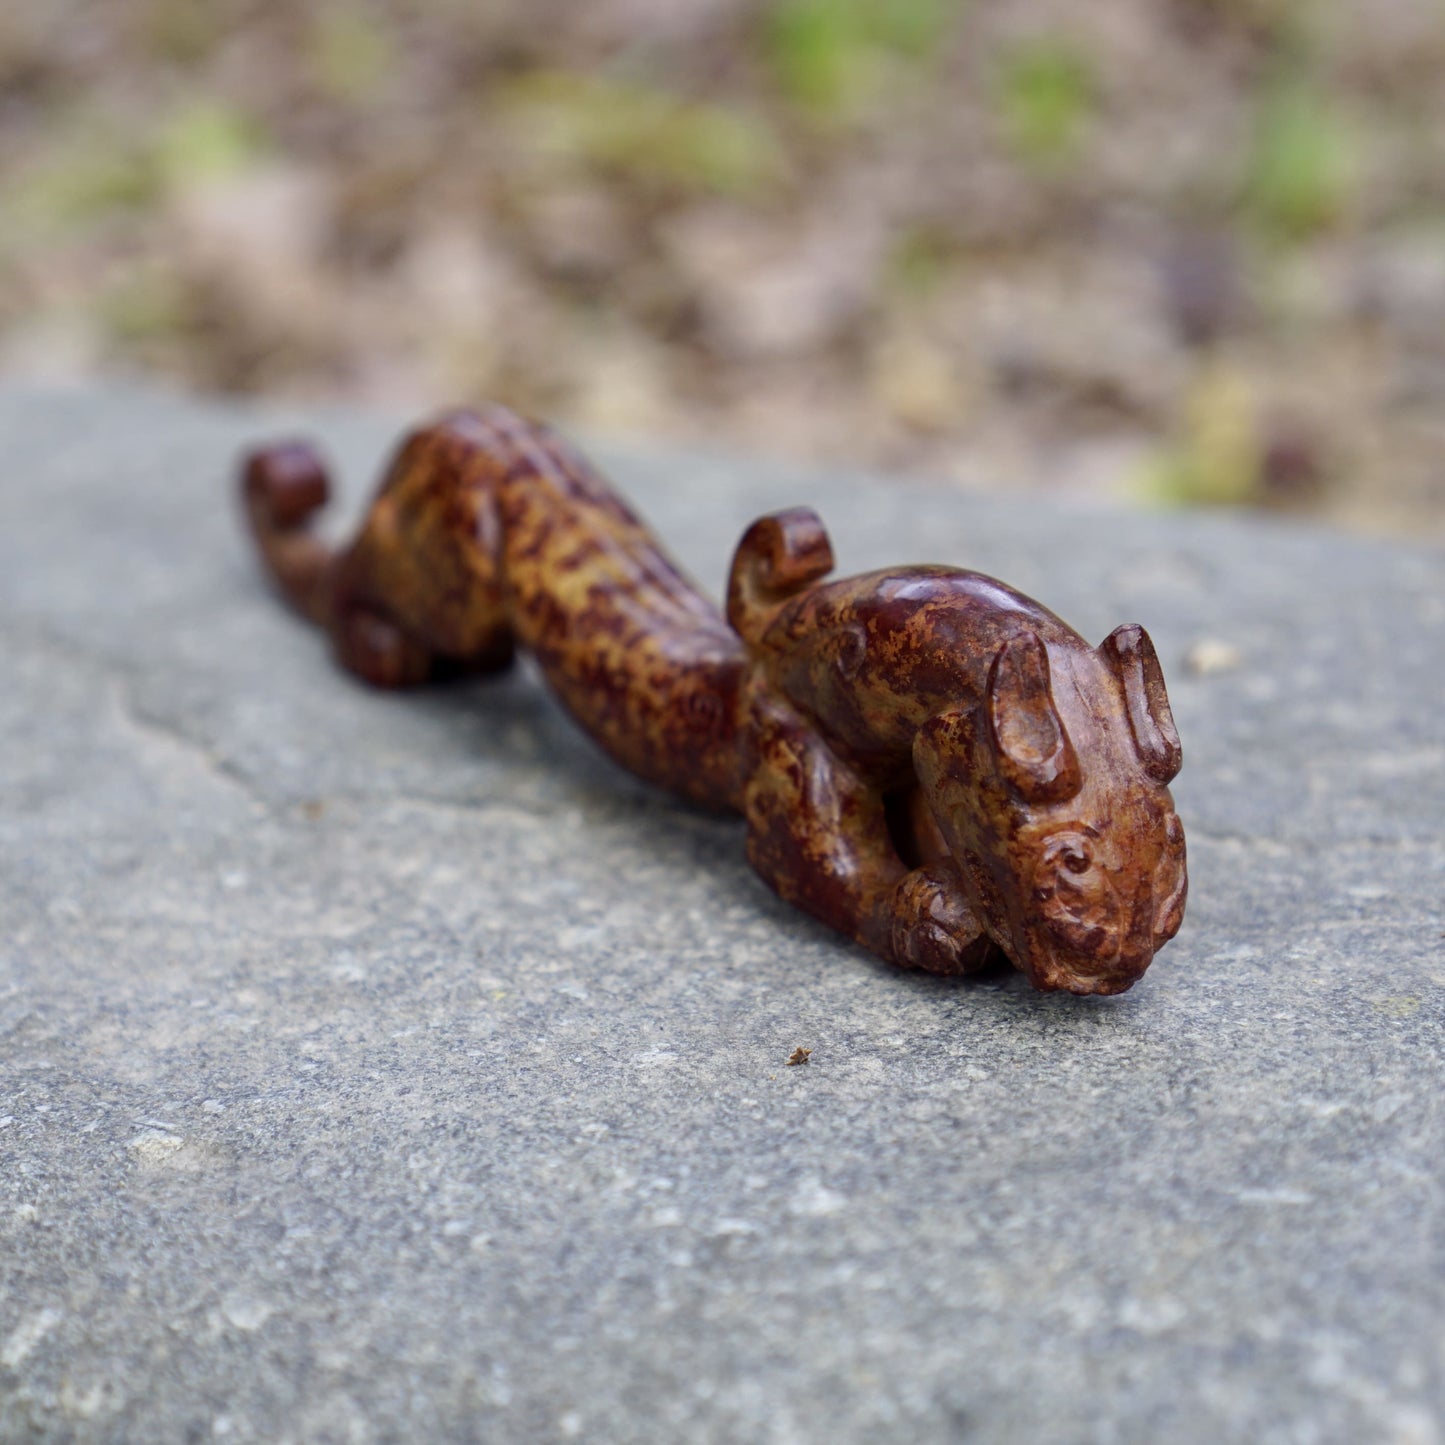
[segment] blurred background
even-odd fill
[[[0,9],[0,374],[36,378],[152,377],[191,389],[358,402],[413,412],[489,396],[573,426],[901,470],[972,485],[1290,509],[1366,529],[1445,537],[1445,4],[1436,0],[689,0],[319,0],[5,0]]]

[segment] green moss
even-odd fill
[[[242,111],[223,102],[208,99],[185,103],[162,124],[150,144],[149,162],[161,186],[177,188],[194,181],[234,172],[253,162],[265,148],[260,128]]]
[[[214,100],[185,102],[151,130],[139,132],[93,114],[78,114],[59,127],[47,152],[0,191],[0,200],[10,229],[40,238],[69,234],[100,223],[117,214],[155,209],[165,196],[198,180],[237,170],[252,162],[266,148],[262,133],[243,113]]]
[[[1285,239],[1298,239],[1330,226],[1341,217],[1353,188],[1353,137],[1329,93],[1307,74],[1285,72],[1268,82],[1261,92],[1243,187],[1246,212],[1264,231]]]
[[[967,8],[960,0],[782,0],[767,11],[764,35],[764,53],[784,94],[797,106],[819,117],[830,118],[853,113],[876,99],[890,71],[902,64],[914,71],[936,53],[948,28]]]
[[[3,208],[11,225],[32,232],[64,232],[116,211],[143,206],[155,197],[154,178],[142,149],[121,136],[100,134],[66,136],[44,159],[16,177],[3,191]]]
[[[1247,378],[1227,364],[1209,364],[1195,377],[1186,400],[1182,422],[1175,440],[1147,465],[1139,482],[1143,498],[1162,505],[1239,505],[1257,500],[1260,482],[1262,446],[1255,394]]]
[[[561,72],[536,73],[510,86],[501,103],[534,142],[557,157],[645,182],[688,190],[743,196],[758,193],[780,176],[780,151],[770,127],[761,117],[742,110],[690,101],[642,84]]]
[[[997,70],[994,91],[996,109],[1009,144],[1022,160],[1034,167],[1049,168],[1069,158],[1076,149],[1084,127],[1095,107],[1094,75],[1085,55],[1062,37],[1046,37],[1017,46],[1003,57]]]

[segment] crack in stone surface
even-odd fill
[[[126,676],[118,674],[111,677],[110,692],[121,722],[146,737],[172,748],[203,767],[214,780],[238,790],[262,815],[275,816],[278,810],[276,801],[260,790],[245,771],[176,725],[149,712],[138,704],[132,692],[133,683]]]
[[[145,677],[145,670],[92,647],[39,621],[25,627],[15,627],[13,618],[0,619],[0,632],[37,652],[53,654],[73,668],[105,677],[116,714],[122,724],[157,742],[172,747],[200,765],[217,780],[238,790],[259,810],[278,821],[288,823],[296,800],[267,793],[249,772],[172,719],[166,718],[141,704],[134,693]],[[568,805],[542,806],[509,795],[445,797],[402,787],[393,789],[328,789],[317,796],[326,803],[345,802],[358,804],[396,802],[445,810],[484,812],[507,807],[545,822],[566,811]]]

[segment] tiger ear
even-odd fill
[[[1167,784],[1178,774],[1182,764],[1182,749],[1170,707],[1162,672],[1154,646],[1146,631],[1136,623],[1117,628],[1100,646],[1100,654],[1118,677],[1123,687],[1128,717],[1136,749],[1146,774],[1159,784]]]
[[[1008,641],[994,659],[988,682],[987,711],[991,739],[996,749],[1000,770],[1016,792],[1028,803],[1061,802],[1077,793],[1082,781],[1077,757],[1053,698],[1048,652],[1036,633],[1027,630]]]

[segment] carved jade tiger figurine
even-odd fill
[[[353,544],[333,553],[307,526],[329,491],[317,454],[299,442],[264,448],[245,459],[243,491],[258,548],[285,597],[328,631],[341,664],[377,687],[406,687],[449,672],[505,669],[518,645],[530,650],[563,706],[612,758],[641,777],[705,806],[743,814],[750,863],[780,895],[896,965],[944,974],[970,974],[1006,954],[1039,989],[1106,995],[1129,989],[1182,922],[1187,887],[1183,829],[1166,786],[1181,767],[1180,747],[1155,650],[1140,626],[1119,627],[1096,650],[1044,607],[991,578],[943,566],[902,567],[831,582],[832,548],[818,516],[805,508],[763,517],[747,530],[732,561],[725,617],[685,580],[623,501],[559,437],[500,408],[450,414],[404,442]]]

